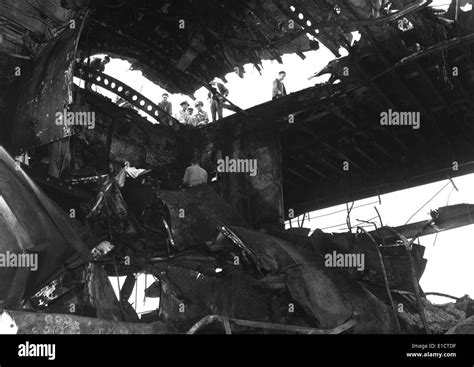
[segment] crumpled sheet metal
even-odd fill
[[[72,102],[73,62],[74,46],[78,28],[68,29],[59,37],[48,44],[42,52],[31,72],[22,68],[21,80],[23,93],[19,99],[17,109],[14,128],[12,135],[12,146],[15,151],[24,150],[35,146],[42,145],[70,136],[71,132],[69,127],[55,124],[56,112],[62,112]]]
[[[270,300],[269,295],[254,286],[253,278],[238,268],[232,268],[224,272],[222,276],[212,276],[204,275],[195,270],[182,268],[181,266],[169,265],[166,269],[166,277],[162,289],[160,310],[161,320],[170,322],[180,331],[187,331],[199,320],[207,315],[214,314],[249,320],[268,322],[268,307]],[[186,312],[181,311],[182,306]],[[179,294],[174,294],[175,289]]]
[[[248,227],[244,220],[208,185],[201,185],[185,191],[161,191],[159,196],[167,206],[170,212],[172,234],[176,245],[180,250],[201,244],[208,241],[212,241],[216,238],[218,226],[222,224],[227,225],[235,225],[243,227]]]
[[[354,333],[393,333],[396,329],[391,309],[346,273],[338,269],[329,269],[324,266],[324,259],[289,242],[261,233],[242,228],[231,227],[241,240],[259,256],[266,269],[272,269],[273,274],[286,273],[286,285],[294,300],[299,303],[309,317],[316,319],[322,328],[326,329],[333,328],[344,323],[353,316],[357,316],[358,324],[354,329]]]
[[[17,170],[15,161],[0,146],[0,195],[5,206],[0,212],[0,253],[21,253],[22,249],[19,240],[23,237],[25,241],[23,245],[27,253],[38,254],[38,268],[35,272],[29,268],[25,268],[29,273],[24,280],[18,283],[14,283],[14,279],[23,268],[0,267],[0,301],[9,299],[12,294],[17,294],[17,298],[22,296],[26,297],[31,296],[39,289],[62,268],[64,264],[73,259],[75,255],[75,245],[80,244],[82,253],[88,253],[86,246],[77,238],[66,237],[65,233],[76,233],[68,217],[40,191],[21,169]],[[16,227],[11,228],[12,223],[16,223]],[[10,309],[18,306],[11,304]],[[6,212],[12,212],[11,216]],[[10,218],[16,218],[14,222]],[[23,232],[23,236],[18,235]]]

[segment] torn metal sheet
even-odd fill
[[[175,263],[167,264],[156,264],[160,271],[158,275],[161,280],[162,286],[159,314],[160,319],[173,325],[182,332],[186,332],[198,321],[207,315],[214,314],[231,317],[269,322],[268,307],[270,295],[254,287],[254,279],[239,267],[229,266],[220,274],[209,275],[203,274],[198,270],[193,270]]]
[[[15,151],[23,150],[37,146],[47,144],[71,135],[71,128],[62,124],[56,124],[56,113],[64,111],[72,102],[73,62],[74,48],[78,30],[67,28],[62,35],[50,42],[42,52],[32,70],[19,68],[20,77],[29,73],[28,78],[22,78],[22,94],[19,100],[16,115],[16,122],[12,134],[12,146]]]
[[[4,266],[0,268],[0,301],[11,300],[7,304],[11,309],[19,306],[21,300],[32,295],[52,277],[64,269],[64,266],[81,257],[87,261],[89,254],[87,248],[73,228],[69,218],[39,190],[18,165],[4,150],[0,147],[0,194],[2,201],[8,206],[11,216],[2,210],[0,217],[0,253],[11,258],[30,260],[22,265],[12,263],[10,267]]]
[[[88,274],[87,285],[90,304],[97,310],[97,318],[107,320],[123,321],[124,317],[119,303],[107,274],[101,266],[96,264],[90,264],[88,268]]]
[[[387,333],[394,332],[395,325],[390,308],[378,299],[363,286],[352,278],[346,273],[337,269],[329,269],[325,267],[323,258],[314,255],[291,243],[271,236],[241,228],[232,227],[232,229],[240,238],[269,264],[272,264],[274,273],[287,273],[286,284],[293,298],[301,305],[308,316],[315,319],[322,328],[332,328],[342,324],[357,313],[359,322],[354,331],[360,333]]]
[[[377,284],[384,284],[383,272],[375,245],[368,236],[362,233],[355,234],[351,233],[329,234],[320,231],[316,231],[307,239],[309,248],[322,256],[333,251],[346,254],[364,254],[365,263],[363,271],[348,270],[354,278],[367,281],[369,280]],[[397,245],[397,241],[389,237],[381,237],[377,236],[376,238],[385,265],[388,282],[391,288],[413,292],[413,286],[412,279],[406,275],[410,273],[410,267],[406,251],[403,245]],[[413,243],[411,251],[415,263],[416,275],[416,279],[420,279],[424,271],[426,264],[426,259],[423,258],[424,252],[424,247]]]

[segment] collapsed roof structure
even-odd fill
[[[38,257],[38,270],[12,267],[0,268],[0,309],[6,308],[22,333],[193,333],[200,332],[373,333],[418,333],[445,332],[472,314],[472,300],[461,299],[449,312],[428,304],[418,283],[425,268],[424,248],[415,242],[420,236],[472,224],[473,204],[438,208],[426,221],[396,228],[384,227],[368,232],[361,227],[339,235],[282,228],[289,211],[297,214],[472,172],[472,129],[474,81],[472,11],[459,11],[467,2],[454,0],[446,13],[431,8],[431,1],[303,0],[194,1],[190,0],[88,1],[84,0],[4,1],[0,6],[0,85],[1,143],[7,150],[0,150],[0,248],[5,255],[31,254]],[[86,66],[83,61],[100,52],[126,60],[157,84],[171,92],[190,94],[213,79],[252,63],[259,69],[263,59],[280,60],[283,54],[317,50],[321,43],[339,57],[314,75],[330,74],[329,81],[235,114],[197,129],[162,120],[159,106],[119,80]],[[226,157],[258,160],[257,175],[221,174],[216,182],[186,191],[178,190],[185,167],[194,156],[215,177],[217,160]],[[139,318],[129,301],[138,273],[152,274],[157,281],[146,290],[148,297],[160,297],[160,309]],[[129,108],[121,107],[91,90],[76,88],[73,77],[104,87],[161,122],[154,125]],[[422,124],[389,130],[379,121],[382,111],[419,113]],[[57,123],[56,112],[95,113],[95,129],[81,129]],[[342,269],[325,262],[328,253],[356,263],[359,255],[366,260],[359,269]],[[126,276],[117,300],[108,276]],[[130,166],[148,169],[145,174],[131,173]],[[352,42],[355,30],[362,35],[360,42]],[[348,49],[348,56],[340,57],[340,47]]]

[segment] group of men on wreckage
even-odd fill
[[[226,103],[229,92],[225,85],[216,78],[210,82],[208,97],[210,107],[212,122],[223,118],[223,108],[234,110],[234,106],[229,103]],[[201,101],[196,101],[195,103],[196,113],[194,110],[186,100],[180,103],[181,108],[175,116],[176,119],[182,124],[197,126],[209,123],[210,122],[208,113],[203,108],[205,104]],[[273,82],[272,95],[272,99],[276,99],[287,95],[286,89],[283,81],[286,76],[286,72],[281,71],[278,76]],[[165,92],[162,96],[162,100],[158,105],[162,111],[161,117],[166,119],[166,115],[172,116],[172,104],[168,99],[169,95]]]
[[[229,93],[229,91],[224,84],[215,79],[210,84],[208,98],[213,122],[223,117],[223,109],[224,107],[232,109],[232,105],[224,103]],[[174,117],[182,124],[197,126],[209,123],[209,115],[203,108],[205,104],[201,101],[196,101],[195,103],[196,113],[194,110],[186,100],[180,104],[181,108]],[[165,92],[162,96],[162,100],[158,105],[162,111],[160,118],[161,117],[166,119],[167,115],[172,116],[172,104],[168,99],[169,95]]]
[[[216,121],[223,118],[223,108],[235,110],[235,106],[228,102],[227,98],[229,94],[228,88],[215,77],[210,83],[208,97],[211,112],[212,122]],[[188,101],[185,100],[180,103],[181,108],[174,116],[181,124],[197,126],[209,123],[210,121],[208,113],[203,108],[205,104],[201,101],[195,101],[196,112],[190,105]],[[172,103],[168,100],[169,96],[167,92],[162,94],[162,101],[157,104],[161,111],[159,116],[161,121],[165,121],[171,123],[170,117],[173,116]],[[272,100],[288,95],[283,81],[286,76],[286,71],[280,71],[277,78],[273,81],[272,92]],[[110,61],[110,57],[106,56],[103,58],[96,58],[90,62],[90,67],[99,71],[104,72],[105,67]]]
[[[208,98],[213,122],[223,117],[223,108],[234,109],[227,99],[229,91],[216,77],[210,84]],[[53,142],[50,147],[50,163],[48,171],[48,175],[58,178],[61,176],[65,163],[68,164],[70,160],[69,146],[68,141],[60,141]],[[181,123],[193,126],[197,126],[209,123],[209,117],[207,112],[203,110],[204,104],[202,101],[195,101],[196,113],[186,100],[181,103],[181,110],[175,115],[177,120]],[[207,171],[199,166],[198,160],[193,160],[185,172],[182,188],[187,188],[207,183],[208,177]],[[285,72],[281,71],[278,76],[273,82],[272,95],[272,99],[276,99],[287,95],[286,89],[283,82],[286,76]],[[157,105],[161,108],[160,118],[171,122],[172,110],[172,104],[168,99],[169,95],[165,92],[162,96],[162,101]],[[88,61],[89,67],[104,73],[106,65],[111,61],[109,55],[102,58],[96,58],[92,61]],[[92,86],[90,82],[86,84],[86,89],[92,91]],[[61,164],[57,163],[62,160]]]

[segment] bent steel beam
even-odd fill
[[[173,125],[180,123],[174,118],[156,104],[146,97],[129,86],[118,80],[108,75],[94,69],[81,65],[77,65],[75,72],[75,76],[83,80],[87,83],[94,84],[107,90],[119,96],[131,104],[135,107],[161,123],[165,125],[170,125],[170,120]]]

